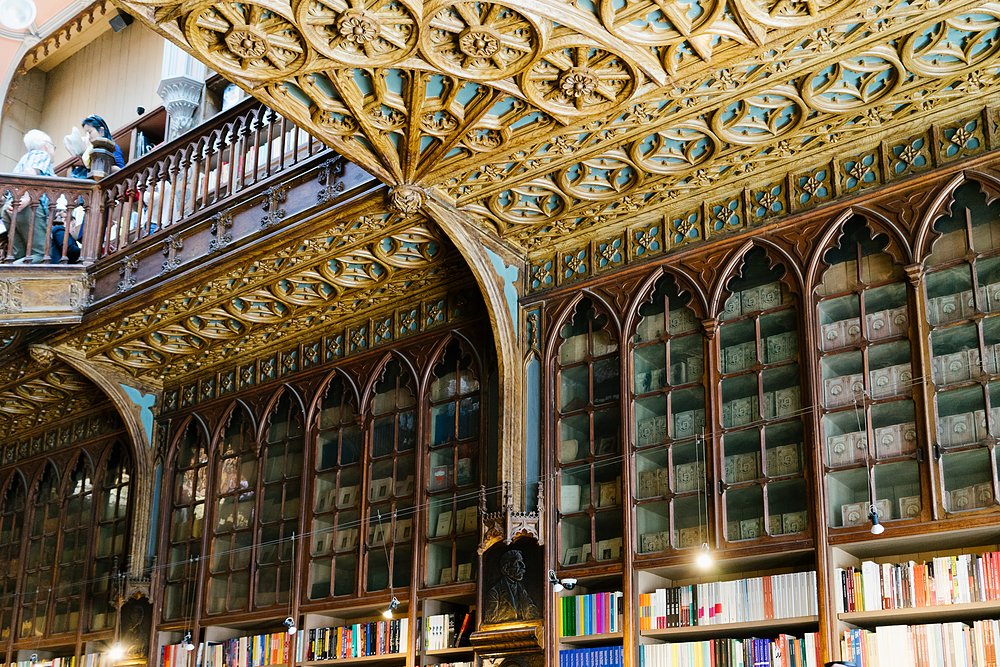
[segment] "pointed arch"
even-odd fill
[[[241,419],[248,419],[248,431],[255,436],[259,431],[259,425],[250,406],[243,399],[235,399],[227,406],[209,442],[210,450],[214,453],[218,453],[226,432],[232,424],[233,418],[239,414]],[[255,443],[258,442],[256,437],[253,437]]]
[[[680,295],[687,294],[691,297],[690,302],[684,306],[690,308],[693,303],[695,316],[701,319],[706,319],[708,311],[706,296],[696,280],[681,267],[673,266],[661,266],[644,279],[637,287],[635,297],[628,307],[622,326],[623,338],[626,338],[634,333],[635,329],[642,317],[639,313],[644,304],[651,303],[659,282],[666,278],[672,279],[676,285]]]
[[[369,413],[375,394],[375,388],[383,379],[390,364],[394,361],[399,363],[404,372],[409,372],[413,382],[412,389],[414,393],[414,399],[419,389],[419,373],[411,360],[397,350],[389,350],[375,364],[368,380],[361,386],[361,401],[358,409],[364,414]]]
[[[453,330],[436,342],[427,358],[426,367],[422,369],[419,381],[419,391],[421,396],[426,395],[433,380],[432,378],[434,370],[448,346],[455,342],[459,344],[466,354],[470,355],[476,367],[476,376],[481,382],[486,371],[482,357],[477,347],[461,332]]]
[[[821,276],[828,266],[824,259],[828,251],[834,247],[840,247],[846,226],[855,217],[863,218],[867,226],[874,231],[873,238],[880,232],[888,237],[883,251],[889,254],[898,263],[904,266],[914,261],[914,255],[905,232],[889,218],[869,208],[858,206],[852,206],[839,213],[822,231],[807,265],[805,276],[805,283],[810,293],[818,285]]]
[[[712,292],[708,311],[713,318],[721,315],[723,306],[731,293],[727,285],[735,278],[742,277],[746,257],[753,249],[762,249],[771,269],[780,266],[785,270],[780,280],[795,294],[802,295],[804,291],[803,274],[794,258],[778,245],[764,238],[754,238],[749,240],[734,251],[726,261]]]
[[[303,423],[306,423],[306,408],[304,399],[296,389],[287,383],[281,383],[266,402],[258,428],[256,440],[261,443],[265,440],[270,424],[271,418],[279,403],[287,391],[290,395],[302,414]]]
[[[566,302],[560,311],[554,316],[546,334],[549,339],[545,342],[544,353],[544,359],[552,359],[557,352],[560,342],[562,329],[576,316],[578,306],[585,299],[589,299],[594,306],[595,310],[607,317],[608,321],[604,328],[610,327],[608,331],[620,345],[623,337],[621,323],[617,316],[613,307],[602,297],[589,290],[585,289],[575,294],[572,299]]]
[[[352,397],[355,406],[360,405],[360,392],[358,384],[353,375],[342,368],[334,368],[325,375],[316,385],[317,389],[309,399],[306,405],[306,424],[312,424],[318,420],[323,402],[333,382],[339,378],[346,383],[346,387]]]
[[[923,263],[933,251],[933,246],[941,234],[934,230],[934,225],[942,216],[951,215],[956,191],[964,184],[968,182],[975,182],[979,184],[980,190],[985,196],[987,205],[991,204],[1000,197],[1000,180],[982,172],[971,170],[965,170],[954,175],[936,194],[927,208],[926,212],[917,225],[917,232],[913,247],[915,261]]]

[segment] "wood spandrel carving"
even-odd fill
[[[437,190],[436,196],[493,225],[495,231],[536,259],[552,242],[560,246],[661,218],[665,246],[672,248],[831,201],[841,194],[990,149],[993,140],[982,101],[1000,86],[996,63],[1000,7],[988,1],[906,0],[880,5],[852,0],[662,3],[649,0],[586,2],[543,1],[528,8],[511,3],[402,0],[261,0],[250,3],[179,3],[173,0],[132,0],[123,3],[141,19],[390,185]],[[873,136],[887,141],[872,151]]]

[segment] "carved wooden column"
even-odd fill
[[[917,415],[921,415],[923,419],[922,427],[926,436],[923,453],[932,463],[934,459],[933,436],[937,431],[934,419],[934,398],[935,388],[933,383],[932,362],[933,354],[930,344],[930,331],[926,300],[921,297],[924,287],[926,268],[922,262],[904,267],[913,290],[912,312],[916,314],[917,343],[919,350],[920,375],[925,379],[920,384],[921,392],[914,391],[915,404],[914,408]],[[939,481],[936,475],[932,472],[923,479],[928,483],[931,515],[934,521],[940,519],[939,503],[935,500],[939,497]],[[925,470],[933,470],[933,464],[928,466]]]

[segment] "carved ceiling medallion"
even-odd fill
[[[622,103],[630,97],[642,76],[636,68],[623,57],[609,50],[595,46],[580,46],[563,39],[541,57],[523,76],[522,86],[528,99],[539,107],[559,116],[575,116],[606,111]]]
[[[417,22],[412,11],[399,0],[304,0],[299,4],[297,14],[300,26],[309,43],[319,52],[338,63],[349,65],[379,66],[392,64],[405,58],[416,48],[418,40]]]
[[[428,7],[432,17],[422,35],[424,52],[432,62],[443,70],[476,80],[489,81],[513,76],[521,72],[535,59],[544,41],[539,21],[520,11],[497,3],[483,2],[458,2],[439,9]]]
[[[292,74],[306,62],[306,46],[290,17],[282,14],[285,9],[277,2],[258,0],[254,3],[226,1],[202,5],[188,14],[185,24],[186,37],[205,62],[218,71],[249,80],[264,80]]]

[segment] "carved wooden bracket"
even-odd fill
[[[542,639],[543,627],[541,623],[537,625],[490,629],[476,632],[470,635],[470,642],[479,652],[487,649],[492,653],[501,653],[529,649],[537,649],[542,646]]]
[[[486,509],[486,491],[484,486],[480,489],[481,540],[477,553],[481,555],[494,544],[501,541],[508,545],[518,537],[525,536],[534,538],[540,546],[544,544],[543,531],[544,516],[543,481],[538,484],[537,512],[522,512],[514,510],[510,489],[510,481],[505,481],[504,486],[504,496],[503,505],[498,512],[488,513]]]

